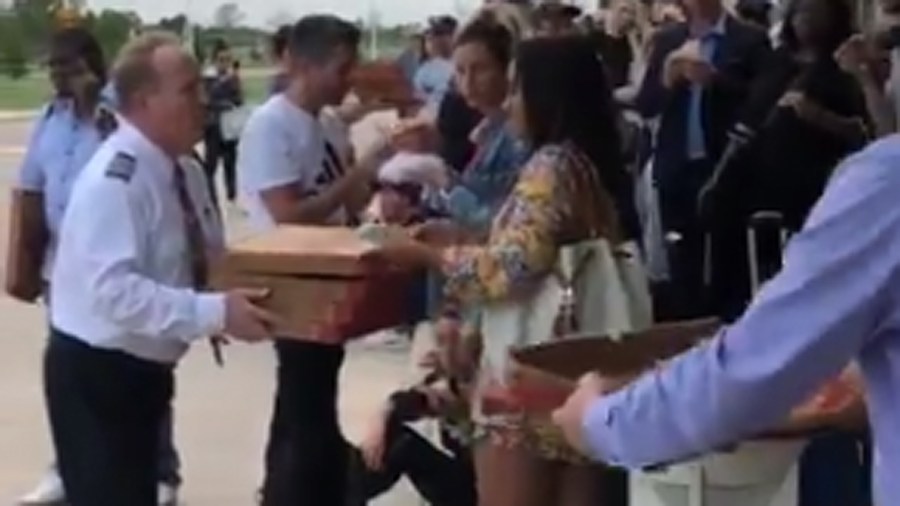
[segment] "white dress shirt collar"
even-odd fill
[[[151,140],[133,124],[126,119],[120,117],[119,130],[119,135],[125,140],[126,144],[131,147],[134,152],[128,153],[134,156],[161,168],[166,166],[170,171],[157,170],[151,171],[158,182],[163,182],[167,184],[174,183],[174,175],[171,171],[176,169],[178,165],[176,161]]]

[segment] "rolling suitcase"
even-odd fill
[[[750,282],[751,296],[755,296],[762,284],[777,274],[782,266],[782,252],[789,238],[789,231],[784,225],[784,217],[779,211],[758,211],[750,216],[747,229],[747,248]]]

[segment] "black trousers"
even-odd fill
[[[51,431],[57,454],[59,470],[70,506],[156,506],[159,451],[158,445],[159,431],[171,401],[174,381],[172,367],[139,359],[125,353],[94,348],[64,333],[53,330],[45,355],[44,370],[46,404],[48,408]]]
[[[362,506],[393,488],[400,479],[405,476],[430,506],[478,506],[474,465],[470,453],[460,448],[451,448],[451,454],[441,451],[417,432],[404,424],[395,423],[388,427],[382,466],[380,470],[367,469],[360,451],[354,447],[349,447],[351,454],[350,495],[347,506]]]
[[[869,506],[873,504],[871,485],[871,468],[872,464],[871,445],[868,434],[836,431],[814,437],[804,451],[800,461],[799,494],[799,506]]]
[[[669,286],[661,290],[667,300],[661,302],[666,311],[658,316],[663,320],[677,320],[708,316],[710,310],[709,295],[704,284],[705,232],[697,211],[697,200],[699,192],[711,174],[713,167],[706,159],[687,163],[679,169],[678,178],[660,184],[659,199],[661,218],[665,233],[676,232],[680,237],[676,243],[667,243],[670,274]]]
[[[215,179],[220,161],[223,168],[226,197],[229,202],[233,202],[236,197],[236,173],[237,141],[227,141],[223,139],[219,128],[217,126],[207,128],[204,136],[205,156],[204,165],[210,188],[211,194],[216,202],[218,201]]]
[[[340,370],[344,357],[343,347],[307,342],[283,340],[275,344],[278,361],[276,393],[265,460],[266,474],[263,487],[263,506],[329,506],[344,505],[346,498],[348,457],[338,418],[338,383]]]

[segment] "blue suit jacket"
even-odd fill
[[[724,34],[713,55],[712,63],[717,72],[712,82],[704,91],[702,102],[702,123],[705,134],[708,159],[713,162],[718,160],[726,144],[726,133],[733,124],[746,97],[751,83],[763,70],[764,63],[772,50],[766,32],[726,15]],[[646,73],[636,98],[637,109],[647,119],[659,117],[660,122],[656,137],[654,171],[662,192],[679,180],[679,173],[687,161],[687,117],[692,87],[686,84],[679,84],[669,90],[662,85],[662,77],[667,56],[682,45],[689,37],[689,28],[684,22],[661,30],[654,39]]]

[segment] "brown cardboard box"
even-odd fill
[[[393,62],[377,60],[360,64],[354,71],[351,78],[353,90],[362,101],[381,100],[399,105],[408,105],[414,101],[414,93],[411,85],[400,66]]]
[[[592,370],[617,378],[638,377],[642,372],[695,346],[714,334],[720,324],[715,320],[709,319],[658,325],[648,330],[627,335],[620,342],[602,338],[570,339],[521,349],[513,352],[513,376],[509,395],[518,406],[531,412],[546,413],[560,406],[574,389],[578,378]],[[865,424],[862,384],[858,373],[852,367],[840,377],[822,387],[816,396],[797,407],[784,423],[765,433],[765,437],[793,437],[818,430],[835,427],[858,428]]]
[[[15,189],[12,195],[6,268],[5,291],[12,297],[25,302],[35,302],[42,293],[43,289],[42,269],[49,233],[46,227],[43,193]]]
[[[352,228],[284,226],[273,231],[241,241],[231,246],[215,273],[213,283],[219,289],[243,287],[271,289],[271,295],[262,305],[275,312],[285,320],[285,326],[276,330],[276,335],[282,337],[338,343],[382,329],[401,325],[407,317],[407,302],[410,298],[411,273],[374,266],[363,261],[363,255],[375,246],[359,239]]]

